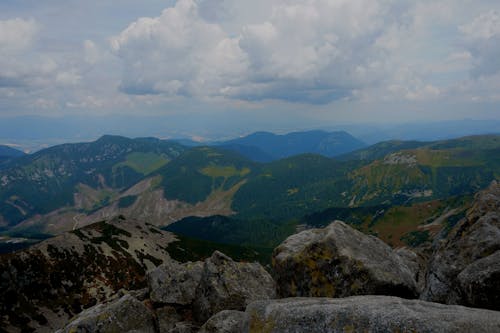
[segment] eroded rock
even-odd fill
[[[415,298],[418,294],[413,272],[405,263],[391,248],[376,237],[366,235],[352,228],[340,221],[336,221],[323,229],[311,229],[291,236],[275,249],[273,255],[273,265],[275,272],[279,295],[283,297],[305,296],[310,297],[342,297],[367,294],[394,295],[409,298]]]

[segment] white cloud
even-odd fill
[[[467,24],[460,26],[459,28],[462,33],[464,33],[465,37],[471,39],[489,39],[500,34],[500,18],[499,13],[495,10],[491,10],[478,16],[473,20]]]
[[[80,74],[75,70],[71,70],[73,71],[64,71],[57,74],[55,80],[58,83],[64,85],[76,85],[80,82],[82,78]]]
[[[343,1],[330,1],[320,0],[303,2],[291,1],[274,1],[262,10],[263,22],[241,26],[237,34],[233,35],[223,29],[222,25],[205,20],[196,2],[189,0],[180,0],[174,7],[164,10],[161,16],[154,18],[142,18],[133,23],[120,34],[111,39],[112,50],[124,60],[123,91],[133,94],[154,94],[159,93],[192,96],[224,96],[243,99],[259,99],[272,98],[288,100],[302,100],[310,102],[326,102],[348,95],[353,88],[375,83],[382,77],[380,62],[382,53],[372,47],[384,27],[380,16],[388,14],[388,7],[380,2],[363,0]]]
[[[471,55],[474,66],[472,73],[474,77],[487,76],[494,75],[500,71],[500,16],[498,11],[494,10],[490,10],[477,16],[470,22],[459,27],[463,35],[465,45]]]
[[[31,45],[38,31],[38,27],[34,20],[25,20],[18,18],[0,21],[0,54],[17,52],[27,48]]]
[[[200,85],[209,87],[210,83],[204,80],[218,80],[212,76],[204,77],[202,73],[207,73],[206,60],[224,44],[225,34],[218,25],[206,22],[199,17],[196,4],[190,0],[182,0],[177,2],[176,6],[163,11],[160,17],[152,18],[142,18],[133,23],[119,35],[111,39],[112,50],[124,61],[124,73],[122,85],[122,90],[131,94],[152,94],[163,93],[169,95],[193,95],[200,89]],[[224,70],[213,73],[217,75],[224,75]]]
[[[101,60],[103,56],[97,45],[92,41],[90,40],[85,40],[83,44],[84,52],[84,61],[89,64],[92,65],[96,64],[97,62]]]

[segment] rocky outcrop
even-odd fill
[[[247,263],[237,262],[220,252],[216,251],[203,262],[190,262],[182,264],[171,260],[148,272],[149,296],[158,318],[159,332],[175,332],[195,330],[205,323],[211,316],[223,310],[244,310],[249,303],[256,300],[264,300],[276,297],[274,281],[268,272],[258,263]],[[228,326],[230,323],[221,319],[215,324],[207,324],[206,329],[211,330],[222,325]]]
[[[131,295],[126,295],[121,298],[108,304],[100,304],[82,312],[66,326],[61,330],[56,333],[87,332],[131,332],[156,333],[153,312],[146,307],[143,303],[139,301]]]
[[[241,328],[248,326],[248,319],[245,313],[233,310],[244,310],[251,301],[272,299],[275,295],[275,285],[273,280],[260,264],[236,262],[221,252],[216,251],[203,262],[189,262],[183,264],[170,260],[148,272],[148,289],[127,292],[121,291],[107,303],[97,305],[84,311],[74,319],[61,332],[79,331],[120,332],[134,331],[149,332],[151,327],[157,332],[164,333],[198,332],[201,325],[203,332],[241,332]],[[139,326],[133,326],[129,321],[137,321]],[[128,313],[130,319],[122,318]]]
[[[0,327],[14,331],[18,329],[28,331],[34,330],[38,332],[53,331],[63,325],[69,318],[94,305],[109,300],[110,296],[122,289],[132,290],[146,287],[146,271],[171,259],[166,251],[169,243],[176,239],[173,235],[148,224],[119,217],[112,220],[100,222],[63,234],[40,243],[26,250],[0,257],[0,293],[2,299],[0,303]]]
[[[500,310],[500,288],[498,282],[500,275],[500,186],[499,182],[493,182],[489,188],[477,194],[473,206],[468,212],[465,218],[456,225],[442,242],[438,245],[429,265],[427,277],[426,286],[421,298],[430,301],[451,304],[456,304]]]
[[[218,312],[224,310],[244,310],[246,306],[252,301],[270,299],[274,298],[276,294],[274,281],[268,272],[258,263],[242,263],[234,262],[231,258],[216,250],[211,257],[205,260],[201,279],[196,291],[195,301],[193,305],[195,319],[202,323]]]
[[[415,273],[407,266],[402,258],[394,252],[391,248],[376,237],[366,235],[353,229],[342,222],[336,221],[323,229],[311,229],[291,236],[275,249],[273,256],[273,264],[279,295],[283,297],[305,296],[320,297],[342,297],[367,294],[393,295],[408,298],[415,298],[419,292],[414,277]]]
[[[314,298],[292,298],[276,300],[254,302],[247,307],[246,312],[250,318],[248,330],[243,330],[239,332],[259,332],[274,333],[297,332],[322,332],[326,333],[341,332],[468,332],[500,332],[500,312],[446,305],[415,300],[410,300],[385,296],[356,296],[342,299]]]

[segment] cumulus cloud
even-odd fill
[[[200,18],[196,4],[190,0],[180,0],[175,7],[164,10],[161,16],[154,18],[142,18],[133,23],[119,35],[111,39],[112,50],[124,60],[124,75],[121,89],[130,94],[154,94],[163,93],[169,95],[191,95],[196,93],[200,84],[209,87],[210,82],[203,82],[203,72],[210,70],[205,68],[208,58],[219,48],[224,47],[224,33],[218,25],[209,23]],[[224,75],[224,71],[215,73],[219,75]],[[210,81],[218,78],[209,77]]]
[[[318,104],[328,103],[340,99],[381,99],[432,100],[445,95],[457,86],[450,81],[457,79],[457,73],[472,71],[476,77],[500,70],[499,38],[500,20],[496,11],[485,12],[467,24],[463,22],[465,3],[448,0],[409,2],[390,0],[276,0],[271,2],[258,0],[252,2],[213,0],[178,0],[173,7],[166,8],[159,17],[144,17],[135,21],[119,34],[111,38],[111,46],[115,55],[122,59],[123,67],[121,90],[129,95],[157,95],[194,97],[198,98],[217,97],[251,101],[271,99]],[[453,29],[463,35],[463,43],[453,34]],[[442,38],[449,38],[448,43],[440,43]]]
[[[256,100],[269,98],[313,102],[327,102],[350,95],[353,89],[376,83],[383,77],[382,64],[384,53],[375,46],[377,39],[384,31],[384,18],[388,18],[392,8],[387,2],[362,0],[342,1],[313,0],[304,2],[294,1],[275,1],[262,8],[262,22],[243,25],[237,32],[232,34],[224,29],[222,25],[209,21],[210,15],[193,0],[179,0],[174,7],[166,9],[159,17],[139,19],[118,35],[111,39],[112,50],[124,61],[123,91],[132,94],[158,94],[196,96],[222,96],[240,99]]]

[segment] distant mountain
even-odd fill
[[[0,145],[0,158],[6,158],[19,157],[25,155],[25,153],[19,150],[4,145]]]
[[[256,161],[266,162],[305,153],[313,153],[331,157],[343,154],[366,146],[363,142],[357,139],[346,132],[341,131],[337,132],[313,131],[307,131],[305,132],[295,132],[283,135],[278,135],[267,132],[257,132],[247,136],[222,143],[220,145],[226,148],[235,150],[247,157]]]

